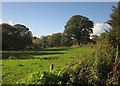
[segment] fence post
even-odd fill
[[[52,64],[50,64],[50,71],[51,73],[54,68],[54,65]]]

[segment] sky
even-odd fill
[[[120,0],[0,0],[3,2],[118,2]]]
[[[117,2],[2,2],[2,19],[0,19],[0,23],[1,23],[5,22],[10,24],[11,25],[18,24],[22,24],[26,26],[32,31],[33,35],[39,37],[43,35],[51,35],[52,33],[63,32],[64,30],[64,26],[65,26],[67,21],[74,15],[80,15],[88,17],[88,18],[94,22],[94,26],[93,30],[94,34],[98,35],[105,31],[103,30],[109,27],[105,22],[110,19],[110,13],[112,13],[112,6],[117,6]]]

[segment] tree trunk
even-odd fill
[[[81,41],[77,40],[77,45],[80,46],[80,42]]]
[[[116,57],[115,60],[113,70],[113,76],[115,83],[117,81],[118,77],[118,66],[120,63],[120,57],[119,50],[119,46],[117,45]]]

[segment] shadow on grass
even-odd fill
[[[53,51],[5,51],[3,52],[2,53],[2,59],[29,59],[33,58],[33,54],[34,56],[37,55],[50,55],[54,54],[52,55],[59,54],[65,54],[63,52]]]

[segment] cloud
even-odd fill
[[[5,23],[6,23],[13,26],[14,25],[16,24],[11,21],[5,21],[1,19],[0,20],[0,24]]]
[[[0,18],[0,24],[4,23]]]
[[[93,31],[92,35],[99,35],[105,31],[103,30],[111,27],[107,24],[101,23],[97,23],[93,26],[95,27],[91,29],[93,29]]]
[[[10,25],[12,25],[12,26],[16,24],[11,21],[6,22]]]
[[[95,34],[99,34],[103,32],[104,31],[103,28],[103,23],[96,23],[94,27],[95,28],[91,28],[93,29],[93,33]]]

